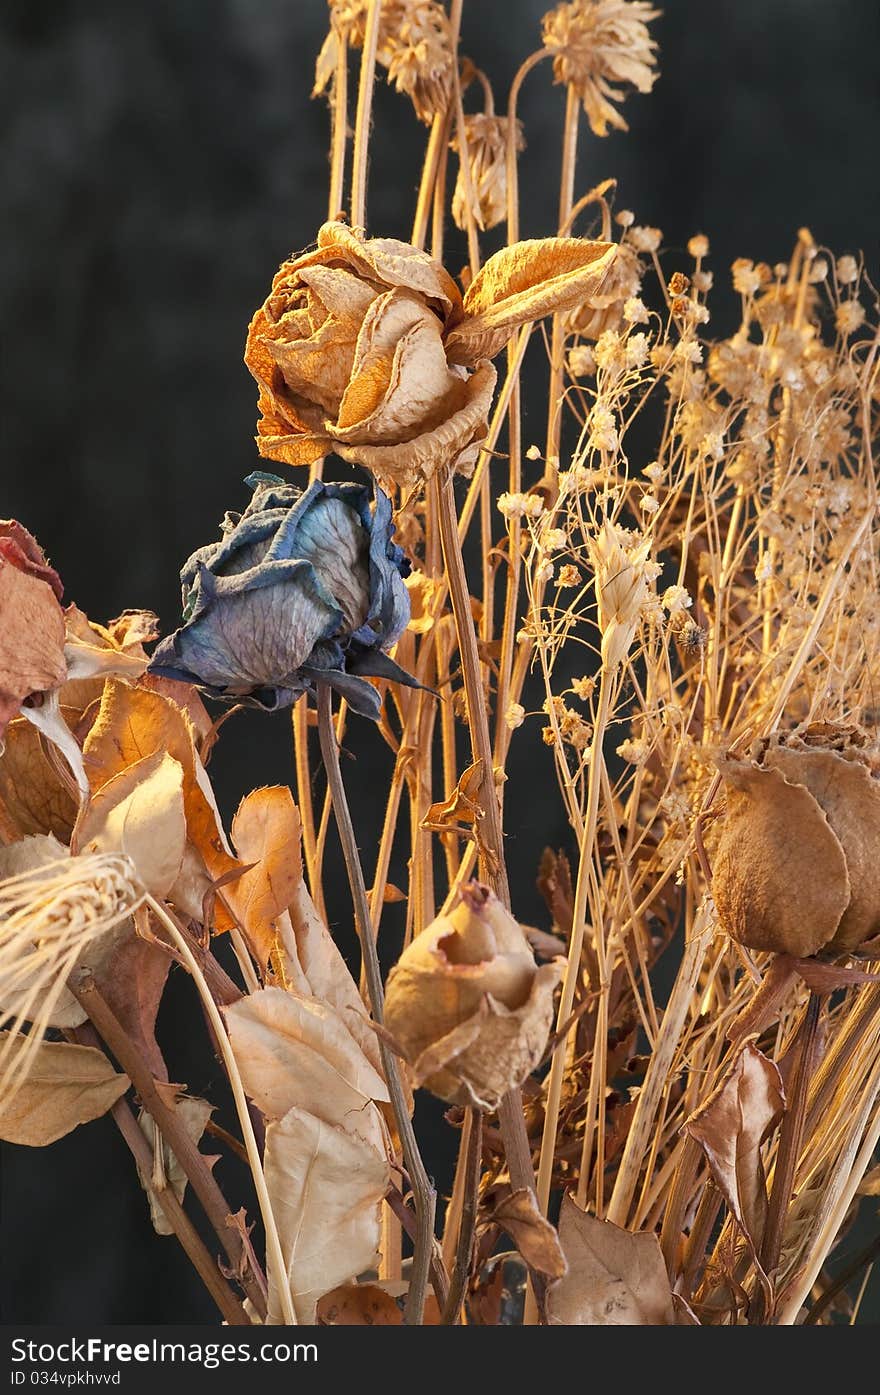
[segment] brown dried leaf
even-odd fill
[[[264,1162],[267,1187],[277,1222],[294,1307],[299,1323],[314,1322],[317,1302],[322,1295],[374,1265],[379,1247],[381,1206],[390,1178],[388,1158],[347,1128],[335,1127],[296,1107],[280,1121],[268,1124]],[[267,1322],[276,1324],[283,1320],[276,1277],[270,1269]]]
[[[632,1233],[586,1214],[567,1193],[563,1198],[558,1234],[568,1266],[567,1274],[549,1286],[547,1292],[547,1317],[550,1325],[674,1325],[672,1296],[659,1242],[653,1233]]]
[[[148,1065],[155,1079],[162,1081],[167,1080],[167,1069],[154,1033],[157,1015],[172,961],[156,942],[137,934],[133,923],[128,921],[96,942],[84,955],[82,967],[90,971],[99,991]]]
[[[468,826],[472,827],[481,814],[479,800],[483,777],[483,760],[477,760],[464,771],[452,793],[444,800],[433,803],[421,821],[420,827],[427,830],[442,832],[453,831],[466,833]]]
[[[317,1305],[316,1322],[320,1325],[403,1325],[403,1311],[391,1296],[377,1284],[343,1284],[323,1295]]]
[[[489,258],[472,282],[464,298],[461,316],[447,334],[446,344],[450,363],[470,364],[495,356],[506,344],[517,327],[555,313],[571,309],[600,287],[614,258],[614,245],[577,238],[547,238],[520,242],[503,249]]]
[[[161,899],[169,893],[180,872],[186,843],[186,825],[183,791],[183,770],[179,762],[166,753],[157,752],[134,763],[101,786],[81,812],[74,830],[72,846],[74,853],[120,851],[131,859],[141,882],[150,894]]]
[[[285,969],[293,987],[328,1004],[337,1010],[348,1029],[375,1070],[381,1074],[381,1061],[377,1039],[364,1007],[363,1001],[346,963],[329,931],[315,908],[304,881],[300,879],[289,908],[289,934],[283,918],[281,922]]]
[[[778,1067],[759,1051],[753,1042],[747,1042],[736,1058],[724,1080],[684,1125],[685,1129],[703,1148],[714,1178],[730,1210],[756,1254],[759,1250],[766,1220],[768,1203],[766,1182],[760,1147],[783,1113],[786,1101]]]
[[[0,550],[0,742],[10,720],[19,712],[23,700],[32,694],[57,688],[65,679],[67,671],[64,655],[64,618],[62,609],[50,584],[39,576],[30,574],[11,561],[4,552]]]
[[[509,1235],[529,1267],[555,1280],[562,1278],[567,1271],[567,1263],[556,1230],[538,1209],[534,1193],[529,1189],[524,1188],[510,1192],[492,1212],[489,1223],[498,1226]]]
[[[158,1145],[161,1149],[161,1157],[148,1176],[138,1163],[138,1173],[141,1184],[148,1196],[152,1223],[157,1234],[169,1235],[174,1233],[157,1198],[157,1183],[162,1181],[171,1188],[178,1201],[183,1202],[188,1179],[176,1156],[164,1140],[151,1116],[142,1110],[138,1117],[138,1121],[155,1154]],[[185,1095],[174,1100],[174,1107],[185,1130],[196,1144],[200,1141],[214,1108],[208,1101],[197,1097]]]
[[[283,785],[253,790],[240,804],[232,824],[232,838],[241,863],[255,865],[225,888],[224,897],[237,916],[252,950],[262,967],[267,964],[276,942],[278,916],[289,906],[302,875],[300,845],[301,827],[298,813],[289,789]]]
[[[174,701],[141,685],[136,687],[111,679],[106,682],[98,715],[86,739],[83,752],[86,769],[93,792],[122,770],[149,755],[164,751],[179,762],[183,770],[183,792],[188,838],[204,861],[208,876],[215,880],[239,866],[227,845],[206,773],[195,751],[192,725],[187,715]],[[217,928],[227,928],[233,921],[217,906]]]
[[[46,1146],[67,1134],[79,1125],[100,1117],[125,1093],[130,1083],[127,1077],[116,1072],[104,1053],[92,1047],[68,1043],[43,1041],[33,1054],[27,1077],[12,1099],[0,1107],[0,1136],[3,1140],[33,1147]],[[26,1045],[23,1037],[20,1044],[12,1045],[9,1061]],[[9,1041],[10,1034],[5,1032],[0,1035],[4,1041]]]
[[[5,734],[5,749],[0,759],[0,799],[19,836],[53,834],[63,842],[68,844],[79,807],[69,787],[60,777],[55,767],[47,757],[39,731],[27,719],[19,717],[10,722]],[[63,707],[62,715],[69,720],[72,713]]]

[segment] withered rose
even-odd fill
[[[846,954],[880,933],[880,751],[875,741],[860,727],[821,723],[759,742],[748,761],[727,758],[720,763],[728,804],[713,871],[713,893],[723,928],[747,947],[806,957],[823,950]]]
[[[553,994],[561,972],[559,961],[538,968],[522,928],[487,888],[474,881],[462,890],[460,902],[449,915],[441,915],[410,944],[388,976],[385,1017],[387,1027],[409,1056],[417,1086],[422,1084],[445,1101],[494,1110],[508,1090],[519,1085],[540,1060],[547,1043],[553,1012]]]
[[[600,284],[612,251],[606,244],[571,238],[519,243],[489,259],[463,297],[443,266],[408,244],[390,239],[366,239],[360,231],[337,221],[321,227],[315,249],[281,265],[270,294],[250,325],[244,360],[260,387],[258,445],[262,456],[292,465],[306,465],[330,452],[369,468],[380,480],[408,484],[431,476],[442,463],[468,474],[484,438],[497,374],[489,361],[505,345],[518,326],[557,310],[567,310]]]
[[[61,601],[63,590],[59,576],[49,565],[35,538],[16,520],[0,520],[0,751],[6,726],[18,713],[26,699],[57,687],[66,678],[67,668],[64,655],[65,627]]]

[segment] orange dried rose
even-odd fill
[[[774,736],[757,744],[749,761],[726,758],[719,764],[726,790],[727,808],[713,871],[713,892],[721,923],[730,935],[748,947],[806,957],[824,949],[846,954],[880,933],[880,751],[875,741],[860,727],[818,722],[794,733]]]
[[[321,227],[315,249],[281,265],[271,293],[250,324],[244,360],[260,387],[257,443],[262,456],[292,465],[306,465],[330,452],[371,469],[383,482],[409,483],[430,477],[442,463],[468,474],[484,438],[497,374],[488,360],[500,351],[519,325],[573,305],[601,282],[611,253],[606,244],[566,238],[519,243],[489,259],[464,296],[441,265],[411,245],[391,239],[365,238],[362,231],[334,221]]]
[[[460,903],[447,915],[441,915],[411,942],[388,977],[385,1007],[385,1024],[411,1061],[415,1081],[446,1101],[491,1110],[536,1067],[546,1047],[553,1013],[553,994],[561,973],[561,960],[538,967],[521,926],[486,887],[474,882],[462,889]]]

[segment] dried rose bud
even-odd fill
[[[520,1084],[538,1063],[546,1047],[553,1013],[553,994],[561,972],[559,961],[538,967],[521,926],[486,887],[474,881],[462,890],[460,902],[450,914],[437,917],[407,948],[388,977],[385,1011],[386,1026],[410,1057],[416,1081],[446,1101],[494,1110],[507,1092]]]
[[[846,954],[880,933],[880,751],[875,741],[860,727],[818,722],[794,734],[773,737],[758,744],[748,761],[727,758],[719,764],[727,793],[727,810],[713,872],[713,892],[722,925],[736,940],[751,948],[808,957],[825,948]]]

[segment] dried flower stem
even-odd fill
[[[228,1325],[233,1326],[250,1326],[251,1322],[246,1312],[223,1277],[217,1264],[170,1186],[157,1187],[151,1184],[151,1191],[182,1247]],[[152,1176],[153,1152],[133,1113],[125,1100],[118,1100],[109,1112],[145,1178]]]
[[[261,1317],[265,1316],[265,1304],[262,1283],[253,1273],[240,1238],[226,1223],[231,1210],[197,1146],[182,1124],[172,1105],[167,1103],[139,1052],[100,993],[90,972],[69,980],[69,987],[89,1016],[99,1035],[130,1079],[144,1107],[152,1117],[184,1171],[236,1273],[240,1273],[242,1286]]]
[[[360,942],[373,1017],[381,1026],[383,1019],[383,990],[374,934],[356,840],[341,773],[332,716],[330,689],[322,685],[318,691],[318,726],[322,755],[329,785],[353,901],[356,926]],[[433,1248],[436,1195],[421,1158],[407,1107],[396,1058],[380,1037],[379,1049],[396,1123],[413,1192],[417,1228],[405,1317],[406,1324],[419,1325],[422,1320]]]
[[[452,1325],[457,1323],[468,1280],[473,1253],[477,1214],[482,1152],[482,1116],[477,1109],[468,1110],[470,1117],[470,1127],[467,1139],[462,1134],[462,1148],[466,1144],[464,1155],[462,1203],[455,1259],[448,1296],[441,1315],[441,1324]]]
[[[381,0],[368,0],[368,7],[360,71],[353,153],[351,221],[353,226],[366,227],[366,189],[371,117],[377,48],[381,13]]]
[[[348,129],[347,125],[348,87],[348,45],[345,33],[337,33],[337,63],[333,81],[331,169],[328,202],[328,220],[332,221],[338,218],[344,207],[344,189],[345,163]]]
[[[297,1321],[292,1301],[284,1256],[263,1170],[262,1160],[249,1110],[247,1098],[225,1025],[198,962],[185,937],[160,903],[148,896],[147,902],[174,942],[197,987],[205,1010],[214,1032],[230,1084],[266,1233],[267,1256],[273,1266],[278,1287],[280,1307],[288,1324],[295,1325]]]
[[[813,990],[809,996],[804,1018],[797,1037],[797,1065],[782,1125],[774,1170],[766,1223],[760,1249],[761,1267],[772,1283],[778,1266],[785,1221],[788,1210],[802,1141],[807,1105],[807,1097],[823,996]],[[763,1320],[767,1295],[762,1284],[755,1288],[753,1321],[759,1325]]]

